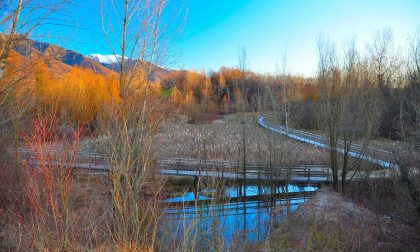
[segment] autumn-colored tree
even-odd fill
[[[34,98],[38,104],[38,109],[51,111],[59,109],[62,119],[83,124],[89,123],[97,116],[106,114],[105,108],[114,102],[118,102],[118,88],[114,77],[107,77],[95,73],[91,70],[78,67],[74,67],[72,71],[62,76],[62,79],[54,79],[51,75],[46,65],[40,64],[36,71],[36,84],[34,92]]]

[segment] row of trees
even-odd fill
[[[338,183],[339,157],[337,152],[338,142],[342,139],[344,143],[344,155],[341,164],[341,186],[343,191],[347,181],[346,177],[349,170],[355,171],[360,165],[360,160],[355,160],[351,164],[349,156],[352,141],[359,137],[363,137],[363,144],[367,146],[368,141],[377,128],[378,119],[380,114],[380,109],[379,105],[380,97],[379,87],[376,83],[375,76],[371,74],[369,62],[363,61],[356,49],[354,41],[351,42],[345,50],[344,58],[340,61],[337,55],[334,44],[330,41],[320,37],[318,42],[319,56],[319,66],[317,83],[320,91],[320,97],[316,104],[321,125],[329,139],[330,153],[330,163],[333,174],[333,188],[338,190]]]
[[[344,51],[343,57],[339,57],[333,42],[322,37],[318,39],[319,60],[317,84],[319,89],[319,100],[314,104],[319,114],[320,121],[330,140],[331,150],[331,163],[334,170],[337,160],[334,146],[336,146],[339,139],[343,139],[346,147],[351,145],[352,139],[362,137],[366,143],[373,135],[397,138],[403,140],[414,148],[418,148],[420,126],[417,112],[420,106],[420,82],[418,68],[420,57],[419,50],[420,46],[419,29],[408,41],[406,58],[398,57],[393,50],[392,33],[389,29],[384,29],[375,33],[373,43],[368,46],[366,54],[362,55],[356,48],[354,40],[350,41]],[[345,154],[343,162],[343,177],[349,167],[348,158]]]
[[[8,58],[8,64],[4,71],[8,77],[8,83],[13,79],[19,80],[19,87],[14,88],[13,96],[24,99],[27,103],[26,107],[36,111],[49,111],[53,110],[59,113],[63,123],[78,123],[83,125],[90,124],[100,119],[110,118],[110,106],[121,102],[124,94],[120,92],[119,75],[104,76],[80,67],[73,67],[69,72],[56,76],[51,71],[47,63],[48,59],[43,59],[36,55],[26,58],[13,51]],[[284,78],[280,76],[263,76],[250,72],[243,73],[239,69],[231,68],[223,68],[217,72],[211,72],[208,77],[204,72],[184,71],[174,71],[162,80],[148,80],[146,70],[139,65],[138,71],[125,78],[132,84],[127,86],[128,92],[145,94],[147,82],[148,95],[164,102],[174,104],[174,110],[180,107],[188,111],[193,108],[199,112],[210,113],[231,113],[240,111],[239,103],[243,98],[245,111],[259,111],[273,109],[275,105],[272,101],[282,99],[283,86],[281,84]],[[317,100],[318,92],[312,79],[305,79],[301,77],[286,76],[287,80],[289,102],[307,101]],[[18,76],[25,76],[20,81]],[[133,102],[132,97],[127,99]]]
[[[163,90],[173,98],[173,102],[178,105],[185,108],[192,107],[198,108],[201,112],[214,113],[232,113],[241,111],[240,102],[244,99],[245,111],[265,111],[272,110],[275,105],[274,101],[280,101],[285,91],[284,86],[287,86],[287,91],[290,102],[311,101],[315,101],[318,97],[318,91],[315,85],[314,79],[288,75],[262,75],[252,72],[246,70],[242,71],[238,68],[229,68],[223,67],[218,71],[211,71],[210,73],[190,71],[174,71],[161,81]]]
[[[409,38],[404,56],[396,53],[393,43],[392,32],[388,29],[383,29],[374,34],[374,41],[367,46],[364,55],[357,49],[355,40],[350,40],[343,50],[337,50],[334,43],[325,38],[318,38],[319,63],[318,74],[315,78],[306,78],[283,73],[276,75],[263,75],[247,71],[243,72],[238,68],[222,68],[218,71],[204,72],[181,71],[173,72],[162,81],[162,87],[166,90],[166,94],[171,94],[175,103],[187,107],[199,108],[202,112],[225,113],[230,113],[241,110],[238,105],[240,100],[244,98],[246,111],[259,111],[282,110],[278,115],[285,123],[286,119],[284,111],[288,111],[293,126],[311,129],[322,129],[324,118],[318,111],[325,101],[336,101],[338,106],[333,108],[340,110],[334,113],[350,114],[341,103],[350,104],[351,110],[360,114],[366,108],[361,108],[361,100],[367,101],[371,107],[375,107],[374,111],[364,111],[372,114],[375,125],[365,124],[359,117],[352,120],[359,120],[357,125],[364,125],[373,129],[371,134],[401,139],[413,134],[419,123],[419,89],[418,85],[419,53],[419,38],[418,31]],[[367,97],[353,97],[353,93]],[[288,109],[284,105],[286,100]]]

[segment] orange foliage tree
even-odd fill
[[[74,67],[72,71],[64,75],[60,80],[53,80],[46,78],[41,70],[36,77],[37,84],[35,93],[39,96],[43,107],[48,107],[51,109],[59,108],[62,117],[81,124],[85,124],[91,122],[96,116],[104,115],[106,107],[118,101],[118,85],[115,77],[106,77],[84,68]]]

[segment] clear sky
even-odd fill
[[[338,47],[354,35],[360,48],[364,48],[366,42],[371,41],[374,31],[386,27],[391,28],[394,33],[395,44],[402,44],[406,41],[408,34],[413,33],[420,24],[420,0],[296,0],[180,0],[173,0],[167,11],[176,13],[181,6],[187,17],[182,32],[177,39],[172,42],[172,50],[179,55],[173,68],[217,70],[222,66],[238,66],[238,48],[243,47],[247,49],[248,68],[263,73],[274,72],[281,63],[283,52],[287,49],[289,71],[295,74],[311,75],[315,73],[317,64],[316,41],[317,35],[321,33],[336,41]],[[74,5],[67,7],[63,13],[78,28],[49,26],[41,29],[41,33],[68,39],[60,42],[61,45],[85,54],[95,53],[110,54],[109,48],[103,38],[99,10],[99,0],[74,0]],[[182,23],[182,13],[177,22]],[[51,38],[51,42],[58,43],[58,40]]]

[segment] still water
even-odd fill
[[[287,214],[296,211],[300,204],[304,203],[318,188],[311,185],[298,185],[291,184],[275,187],[249,185],[245,187],[232,186],[219,190],[217,195],[222,195],[224,200],[220,201],[214,199],[215,189],[205,189],[196,194],[190,191],[179,197],[168,198],[164,201],[169,204],[164,213],[164,217],[166,225],[165,230],[171,230],[172,238],[185,237],[186,233],[197,239],[210,240],[217,237],[228,244],[239,238],[252,242],[256,242],[265,240],[270,232],[278,223],[286,218]]]

